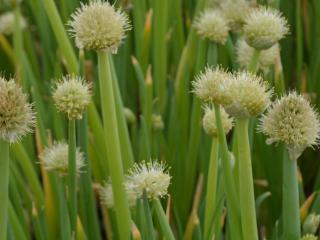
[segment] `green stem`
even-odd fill
[[[84,172],[85,173],[81,174],[79,183],[82,187],[81,191],[79,191],[79,212],[81,217],[81,221],[86,231],[88,238],[91,239],[100,240],[98,219],[96,210],[97,208],[94,196],[92,185],[92,173],[91,162],[88,156],[88,114],[84,112],[83,117],[77,124],[77,146],[79,146],[85,157],[85,164],[83,168]],[[84,51],[80,51],[79,56],[79,74],[84,77],[85,74],[85,58]]]
[[[77,201],[76,182],[77,178],[76,161],[76,135],[75,120],[69,120],[68,135],[69,152],[68,153],[68,187],[69,203],[70,221],[71,229],[71,233],[72,239],[76,239],[76,235],[77,209]]]
[[[220,106],[215,104],[214,107],[215,111],[216,121],[218,132],[218,138],[220,145],[222,164],[223,174],[225,186],[228,209],[229,218],[230,224],[229,224],[231,231],[231,236],[233,240],[242,239],[241,229],[240,210],[238,204],[238,199],[235,186],[235,183],[230,160],[230,156],[227,143],[224,129],[222,123],[221,117]]]
[[[108,53],[99,50],[98,55],[99,81],[100,85],[100,92],[105,138],[108,157],[108,161],[113,189],[115,204],[116,217],[118,226],[120,239],[125,240],[129,239],[131,222],[129,206],[123,183],[124,183],[124,178],[120,147],[119,139],[118,126],[116,115],[115,101],[114,96],[112,78],[109,62]]]
[[[1,171],[0,178],[0,209],[0,240],[6,240],[7,238],[7,228],[9,200],[8,194],[9,186],[9,175],[10,171],[9,166],[10,161],[9,160],[9,143],[2,140],[0,140],[0,154],[1,152],[0,166]]]
[[[212,140],[211,152],[209,166],[207,182],[206,200],[205,203],[206,204],[205,209],[204,231],[204,235],[205,239],[209,239],[210,230],[212,227],[213,220],[214,214],[216,210],[216,200],[217,190],[218,168],[218,163],[219,147],[219,143],[217,137],[214,136]]]
[[[153,64],[155,83],[156,94],[158,98],[158,105],[161,113],[164,111],[166,103],[167,86],[167,47],[166,36],[167,24],[168,0],[155,0],[151,2],[153,2],[154,16],[153,20],[154,24],[153,27],[155,31],[153,32],[154,38],[153,36],[154,43],[153,45],[154,49],[153,60]]]
[[[155,240],[154,227],[152,218],[152,214],[150,209],[148,200],[145,190],[143,193],[143,200],[142,198],[143,204],[144,215],[146,226],[145,224],[146,237],[145,239]]]
[[[153,200],[153,202],[158,219],[162,232],[166,240],[175,240],[175,238],[171,229],[167,217],[166,219],[166,214],[165,214],[159,199],[157,198]]]
[[[251,157],[249,140],[248,131],[249,119],[238,119],[238,130],[237,134],[238,142],[238,151],[239,173],[239,181],[240,185],[239,194],[240,200],[241,218],[242,226],[243,238],[247,240],[258,240],[257,223],[256,219],[255,204],[254,192],[252,170]]]
[[[207,63],[209,66],[216,65],[218,62],[218,51],[217,44],[216,44],[212,42],[211,41],[208,45],[207,59]]]
[[[297,2],[296,0],[296,4],[295,11],[296,9],[295,20],[295,29],[296,34],[295,38],[296,42],[296,68],[296,74],[298,89],[303,91],[303,83],[301,73],[302,73],[303,63],[303,49],[304,45],[302,21],[301,2],[302,1],[298,0]]]
[[[284,150],[283,169],[283,205],[282,209],[283,213],[283,239],[298,240],[300,239],[300,225],[299,202],[298,184],[297,177],[297,161],[290,159],[286,150]]]
[[[17,214],[16,213],[14,208],[11,203],[9,203],[9,207],[8,211],[9,219],[13,233],[16,239],[23,240],[28,240],[29,238],[23,228],[20,222],[20,220]]]
[[[254,49],[253,54],[251,58],[250,63],[248,67],[248,70],[254,73],[258,70],[257,67],[258,67],[258,63],[261,51],[256,49]]]
[[[77,73],[78,67],[77,59],[67,35],[62,21],[54,1],[52,0],[42,0],[43,3],[48,16],[57,41],[59,44],[61,52],[65,58],[66,60],[66,66],[70,74],[73,73]]]
[[[110,66],[112,75],[112,80],[115,102],[117,118],[118,126],[119,138],[121,149],[123,165],[124,171],[128,170],[133,164],[134,162],[134,158],[132,149],[131,144],[130,137],[127,124],[125,118],[123,109],[124,109],[123,103],[121,97],[118,81],[113,61],[111,58],[109,62]]]

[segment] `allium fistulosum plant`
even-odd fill
[[[320,86],[319,76],[320,70],[319,33],[320,4],[318,0],[300,1],[280,0],[69,0],[0,0],[0,240],[15,239],[23,240],[118,239],[156,240],[160,239],[209,240],[213,239],[240,240],[319,240],[320,202],[319,140],[320,136],[319,102]]]

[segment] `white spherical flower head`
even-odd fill
[[[295,160],[301,155],[305,148],[315,146],[319,144],[320,125],[319,120],[319,116],[304,97],[294,92],[292,92],[273,103],[271,107],[261,120],[260,130],[268,136],[267,143],[270,144],[279,142],[283,142],[287,148],[291,159]]]
[[[317,231],[319,227],[320,221],[320,215],[316,215],[315,213],[312,213],[308,215],[303,224],[303,232],[306,233],[315,234]]]
[[[32,105],[28,103],[27,95],[23,93],[21,88],[16,84],[14,79],[11,79],[8,81],[2,77],[0,77],[0,138],[5,141],[12,143],[16,142],[23,136],[32,131],[32,127],[34,126],[35,122],[35,115],[32,108]]]
[[[70,75],[65,77],[58,81],[54,90],[53,97],[56,106],[59,112],[63,112],[67,115],[69,119],[81,119],[84,112],[90,103],[91,99],[90,85],[85,82],[83,78],[75,76]]]
[[[57,142],[59,143],[56,143],[50,147],[48,147],[41,153],[40,157],[41,163],[47,171],[56,171],[61,174],[63,175],[67,175],[68,171],[68,155],[69,157],[68,148],[68,144],[61,142]],[[76,171],[79,176],[79,173],[80,175],[81,169],[84,165],[84,156],[82,152],[78,149],[76,149]]]
[[[284,36],[288,34],[289,30],[287,21],[278,10],[264,7],[260,7],[251,11],[247,16],[245,20],[245,24],[243,29],[245,38],[248,44],[252,47],[260,50],[267,49],[271,47],[276,43],[281,40]]]
[[[109,208],[113,208],[114,206],[114,198],[111,180],[110,180],[104,184],[104,185],[100,187],[99,192],[101,202]],[[135,190],[133,183],[127,181],[124,183],[126,194],[127,194],[128,202],[130,207],[135,207],[137,198],[138,197]]]
[[[125,32],[129,30],[130,28],[129,20],[126,14],[119,10],[115,10],[114,6],[107,2],[102,0],[94,0],[85,5],[83,3],[80,8],[72,15],[72,20],[70,21],[71,31],[75,38],[77,47],[81,49],[104,50],[115,53],[125,37]]]
[[[247,118],[254,117],[264,112],[269,105],[272,92],[262,78],[246,71],[240,71],[235,73],[229,87],[228,91],[232,97],[232,100],[230,104],[224,106],[227,113],[232,116],[238,118]]]
[[[166,196],[170,182],[171,177],[166,171],[167,168],[164,164],[156,162],[142,162],[142,163],[134,165],[127,177],[127,181],[131,183],[131,189],[135,192],[137,196],[141,197],[145,191],[148,199],[152,199],[159,198]]]
[[[0,33],[7,35],[9,35],[13,34],[15,27],[15,16],[14,12],[7,12],[1,15],[0,16]],[[20,28],[23,29],[26,27],[26,22],[25,20],[21,15],[20,20]]]
[[[208,106],[205,107],[205,112],[204,116],[202,120],[203,126],[204,129],[207,134],[213,136],[217,136],[217,127],[216,125],[215,110]],[[232,129],[233,125],[233,119],[229,117],[229,116],[222,107],[220,107],[222,124],[226,135]]]
[[[194,25],[198,34],[202,37],[210,40],[217,43],[223,44],[225,43],[228,36],[229,30],[228,22],[227,21],[221,13],[220,11],[214,10],[205,10],[205,11],[201,13],[199,17],[196,18]]]
[[[197,76],[195,81],[192,82],[193,86],[193,92],[203,101],[208,102],[212,102],[216,104],[220,104],[225,105],[229,104],[231,100],[231,96],[226,89],[228,89],[228,86],[232,77],[231,74],[218,67],[214,68],[210,67],[207,67],[204,72],[203,72]]]
[[[229,26],[233,32],[240,32],[242,29],[245,19],[246,15],[247,15],[251,8],[251,7],[248,1],[244,0],[222,0],[220,4],[220,8],[224,16],[227,20]]]
[[[303,236],[301,240],[318,240],[318,237],[312,234],[307,234]]]
[[[258,69],[261,69],[266,74],[269,70],[271,65],[274,65],[279,55],[280,48],[278,43],[276,43],[270,48],[265,50],[261,50],[258,61],[257,65]],[[237,54],[237,59],[241,67],[248,68],[248,65],[249,67],[254,52],[254,48],[250,47],[246,42],[246,41],[242,39],[237,44],[236,52]]]

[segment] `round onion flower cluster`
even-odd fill
[[[264,112],[270,104],[270,100],[272,95],[272,91],[269,88],[268,84],[260,77],[256,75],[246,71],[240,71],[233,74],[233,77],[228,89],[227,90],[232,97],[231,99],[231,103],[224,105],[227,113],[232,116],[238,118],[246,118],[255,117]]]
[[[223,44],[225,43],[229,33],[229,28],[227,20],[226,20],[219,10],[206,10],[205,11],[201,13],[199,17],[197,17],[195,21],[194,26],[198,34],[202,37],[209,40],[218,43]]]
[[[203,126],[204,129],[207,134],[213,136],[217,136],[218,132],[216,124],[215,111],[211,107],[207,106],[205,108],[205,112],[204,116],[202,120]],[[233,118],[230,118],[229,116],[221,106],[220,112],[221,110],[221,119],[225,134],[228,134],[231,129],[232,129],[233,125]]]
[[[288,93],[289,94],[274,102],[266,114],[261,118],[260,130],[268,137],[267,142],[269,144],[283,142],[286,146],[288,150],[290,158],[294,160],[298,159],[298,158],[307,147],[317,146],[319,143],[320,127],[319,116],[317,112],[312,108],[310,104],[303,96],[299,95],[295,92]]]
[[[278,10],[264,7],[259,7],[259,8],[252,10],[247,16],[245,20],[245,24],[243,28],[245,38],[247,42],[250,46],[259,50],[267,49],[271,47],[279,41],[286,35],[288,34],[289,30],[287,21]]]
[[[60,80],[59,79],[57,83],[53,93],[53,97],[55,105],[59,112],[63,112],[67,115],[69,119],[81,119],[84,112],[90,103],[91,99],[90,85],[89,85],[80,77],[70,75],[65,77]]]
[[[21,87],[16,84],[14,79],[10,79],[8,82],[4,77],[0,77],[0,138],[5,141],[12,143],[16,142],[23,136],[32,131],[32,129],[35,123],[35,115],[33,111],[32,106],[27,99],[27,95],[23,93]]]
[[[170,184],[171,176],[167,172],[167,167],[163,163],[155,162],[157,161],[145,162],[143,161],[142,163],[134,165],[127,176],[127,181],[131,183],[131,188],[136,194],[136,196],[141,197],[145,193],[148,199],[152,199],[161,198],[168,194],[168,188]]]
[[[232,97],[227,90],[231,78],[231,74],[219,67],[214,68],[212,67],[207,67],[204,72],[203,72],[197,76],[195,81],[192,82],[193,86],[193,91],[198,97],[200,99],[205,102],[212,102],[216,104],[226,105],[230,104]]]
[[[109,3],[109,2],[101,0],[94,0],[89,2],[91,3],[81,5],[72,16],[72,18],[69,24],[71,27],[70,31],[75,38],[77,47],[81,49],[94,50],[104,50],[115,53],[125,37],[125,32],[130,30],[129,18],[126,14],[119,10],[115,10],[114,6]]]
[[[62,175],[67,175],[68,171],[68,163],[69,149],[68,144],[62,142],[58,142],[49,147],[45,148],[43,152],[42,152],[40,156],[41,164],[45,167],[43,168],[49,171],[56,171]],[[84,165],[84,156],[82,152],[78,149],[76,149],[76,172],[79,176],[81,169]]]

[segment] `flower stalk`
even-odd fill
[[[162,232],[166,240],[175,240],[175,238],[171,229],[167,218],[162,207],[160,200],[157,198],[153,200],[153,204],[159,221]]]
[[[258,70],[258,67],[259,59],[261,51],[257,49],[254,49],[253,52],[248,68],[248,70],[254,73]]]
[[[240,187],[239,191],[240,203],[241,214],[242,230],[244,239],[253,240],[258,240],[257,224],[256,219],[255,203],[253,182],[250,146],[248,132],[249,118],[244,118],[242,119],[238,119],[238,130],[237,134],[239,171],[239,177]]]
[[[108,157],[108,161],[114,194],[116,216],[119,232],[120,239],[127,240],[130,235],[131,224],[129,207],[125,190],[123,185],[124,179],[122,161],[119,141],[118,126],[116,115],[115,103],[112,82],[112,77],[109,62],[109,55],[104,51],[98,51],[98,63],[99,73],[100,93],[104,128],[104,132]]]
[[[240,212],[239,207],[237,203],[237,197],[234,178],[233,176],[229,153],[224,129],[223,128],[221,117],[220,106],[214,103],[214,107],[218,132],[218,138],[220,145],[222,164],[224,180],[226,187],[226,191],[227,201],[229,212],[229,218],[231,229],[231,233],[232,239],[238,240],[242,239],[241,228]]]
[[[209,166],[207,183],[206,200],[205,212],[204,229],[204,233],[205,239],[209,239],[210,229],[212,226],[212,222],[216,207],[217,190],[218,170],[219,143],[218,140],[216,136],[214,136],[212,140],[210,159]]]
[[[0,203],[1,201],[0,208],[0,239],[3,240],[7,239],[7,232],[8,216],[9,198],[8,194],[9,186],[9,175],[10,171],[9,164],[9,143],[3,140],[0,140],[0,150],[1,154],[0,165],[1,172],[0,177]]]
[[[69,205],[69,211],[70,217],[71,233],[72,239],[76,239],[76,235],[77,231],[76,229],[77,213],[77,194],[76,183],[77,179],[76,158],[76,133],[75,122],[74,118],[69,120],[68,129],[68,142],[69,146],[68,151],[68,183]]]
[[[286,150],[284,150],[283,165],[283,205],[282,209],[283,219],[283,239],[298,240],[300,239],[301,232],[300,227],[299,200],[299,196],[297,174],[297,163],[296,159],[290,159]]]

